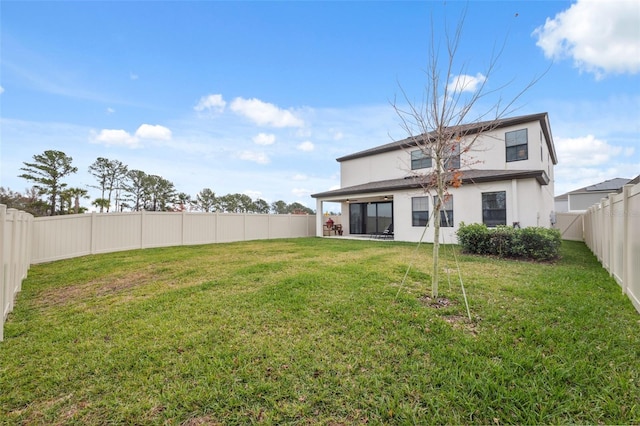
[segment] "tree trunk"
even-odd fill
[[[438,297],[439,271],[439,252],[440,230],[440,221],[441,211],[445,188],[444,183],[442,165],[443,160],[440,152],[436,151],[435,160],[436,170],[435,168],[436,190],[437,196],[436,201],[434,204],[434,230],[433,253],[432,289],[432,298],[435,299]]]

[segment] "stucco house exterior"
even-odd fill
[[[441,234],[445,243],[456,243],[455,233],[461,223],[485,223],[489,226],[506,225],[551,227],[554,217],[554,169],[557,159],[547,112],[464,126],[463,138],[477,137],[471,150],[459,154],[453,159],[450,174],[455,174],[462,185],[449,188],[449,196],[440,214]],[[341,188],[311,195],[316,199],[318,212],[322,212],[324,202],[341,203],[343,236],[363,236],[381,234],[392,224],[395,241],[419,241],[424,233],[423,241],[433,242],[433,221],[434,191],[428,193],[421,182],[434,170],[430,157],[421,151],[414,138],[408,138],[337,158],[340,164]],[[323,235],[323,216],[318,213],[316,227],[318,237]]]
[[[612,193],[617,193],[621,192],[624,186],[633,180],[625,178],[614,178],[592,185],[577,189],[555,197],[555,208],[556,212],[569,212],[580,213],[584,212],[593,205],[600,202],[602,198],[607,198]]]

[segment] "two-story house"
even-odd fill
[[[402,241],[419,241],[424,234],[423,241],[433,241],[433,218],[439,218],[444,243],[456,243],[455,233],[460,223],[484,223],[490,226],[505,225],[550,227],[554,219],[554,169],[557,159],[547,112],[464,126],[463,138],[476,138],[471,148],[448,160],[448,165],[451,176],[455,175],[458,184],[449,187],[446,199],[439,215],[433,215],[435,191],[427,191],[424,181],[433,171],[433,160],[416,142],[416,138],[408,138],[338,158],[341,176],[341,188],[311,195],[317,200],[317,212],[323,212],[323,202],[341,203],[343,235],[362,236],[381,233],[392,224],[395,239]],[[323,215],[317,214],[317,236],[323,236]]]

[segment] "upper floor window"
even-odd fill
[[[523,160],[528,160],[528,133],[526,128],[519,130],[505,133],[506,151],[506,161],[509,162]]]
[[[426,226],[428,223],[429,212],[428,209],[428,201],[429,197],[424,196],[422,197],[412,197],[412,226]]]
[[[445,154],[444,169],[445,171],[452,170],[456,170],[460,168],[460,144],[456,143],[449,148],[451,150]]]
[[[413,170],[432,167],[432,160],[430,155],[421,150],[416,150],[411,152],[411,169]]]
[[[442,202],[440,208],[440,227],[454,227],[453,214],[453,195],[445,195],[445,198]],[[433,200],[434,204],[434,211],[436,211],[438,204],[438,196],[436,195]]]
[[[482,209],[483,223],[489,227],[494,227],[500,225],[506,225],[506,191],[500,191],[498,192],[492,192],[482,193]]]

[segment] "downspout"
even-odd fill
[[[512,179],[511,183],[512,189],[511,187],[512,197],[511,195],[512,203],[512,222],[513,224],[521,222],[519,218],[518,195],[517,179]]]

